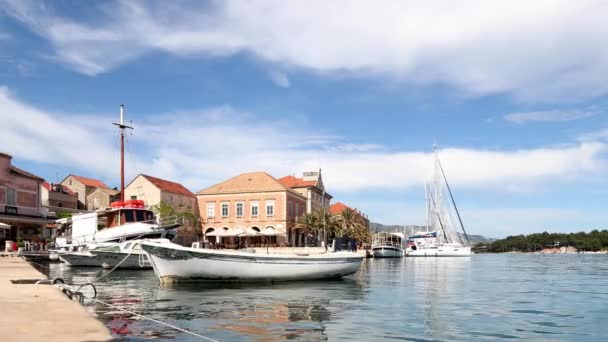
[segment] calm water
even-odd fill
[[[307,341],[330,340],[355,340],[456,341],[526,339],[537,341],[599,341],[608,339],[608,255],[477,255],[469,259],[374,259],[366,260],[357,274],[339,281],[298,283],[274,285],[195,285],[161,288],[153,271],[116,271],[98,283],[99,298],[122,307],[221,341],[275,341],[291,339]],[[147,321],[135,319],[129,315],[96,303],[86,306],[115,332],[117,338],[132,341],[167,338],[176,341],[194,341],[199,339]],[[96,269],[70,269],[61,264],[51,264],[50,276],[62,276],[66,281],[83,282],[107,272]]]

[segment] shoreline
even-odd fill
[[[0,256],[0,301],[2,305],[2,317],[0,321],[0,331],[4,331],[2,341],[92,341],[112,341],[112,336],[107,327],[83,308],[78,302],[69,300],[59,289],[50,285],[14,284],[10,280],[25,279],[46,279],[47,277],[38,271],[26,261],[19,257],[11,256]]]

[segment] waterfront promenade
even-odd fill
[[[23,279],[45,279],[46,277],[32,267],[29,263],[18,257],[0,257],[0,306],[2,307],[0,321],[1,340],[5,342],[16,341],[111,341],[111,335],[107,328],[76,302],[70,300],[55,287],[48,285],[21,285],[12,284],[10,280]]]

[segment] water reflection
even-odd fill
[[[356,274],[339,281],[274,284],[185,284],[174,287],[161,287],[153,271],[118,270],[98,282],[99,299],[128,310],[222,341],[275,341],[293,339],[309,341],[338,340],[368,341],[390,339],[413,341],[440,341],[503,340],[512,339],[576,341],[607,340],[608,328],[603,322],[608,315],[608,284],[604,281],[608,270],[604,256],[595,256],[477,255],[470,258],[418,258],[366,260]],[[109,326],[117,338],[126,340],[171,339],[175,341],[193,341],[197,338],[94,302],[87,308]],[[68,282],[84,283],[108,274],[106,270],[94,269],[70,269],[61,264],[53,264],[49,275],[62,277]]]

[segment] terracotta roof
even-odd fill
[[[298,187],[302,187],[317,186],[317,181],[306,181],[301,178],[298,178],[294,176],[290,175],[278,179],[279,182],[285,186],[291,188]]]
[[[76,195],[76,193],[67,186],[59,184],[55,184],[55,186],[60,185],[63,190],[64,193],[70,195]],[[45,180],[42,184],[43,187],[48,191],[56,191],[53,189],[51,189],[51,184],[46,181]]]
[[[250,173],[244,173],[208,188],[198,192],[197,195],[223,194],[238,193],[270,192],[281,191],[288,191],[301,197],[303,196],[289,188],[267,173],[265,172],[252,172]]]
[[[38,180],[42,180],[44,179],[40,177],[21,169],[12,165],[10,165],[9,168],[10,171],[18,174],[22,176]]]
[[[10,159],[12,159],[12,156],[6,153],[0,152],[0,156],[2,156],[6,157]]]
[[[330,213],[335,214],[339,214],[343,212],[346,208],[351,208],[346,205],[340,202],[335,202],[337,203],[332,204],[329,209]]]
[[[173,193],[189,196],[194,196],[194,193],[193,193],[182,185],[181,184],[165,180],[147,175],[141,174],[141,175],[152,183],[161,190]]]
[[[97,188],[109,188],[106,184],[99,180],[71,174],[72,178],[73,177],[82,183],[86,186]]]

